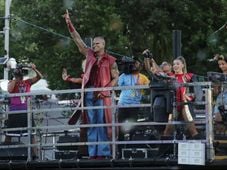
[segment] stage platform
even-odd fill
[[[82,169],[86,170],[97,169],[97,170],[106,169],[110,170],[113,169],[131,170],[140,169],[144,170],[153,169],[201,169],[199,170],[206,169],[226,169],[227,163],[227,159],[219,160],[214,160],[214,161],[209,163],[208,162],[206,166],[178,165],[177,164],[177,160],[166,158],[162,158],[164,159],[142,159],[122,160],[118,159],[114,160],[115,159],[96,160],[82,159],[60,160],[54,160],[38,161],[34,160],[30,161],[22,160],[18,160],[0,161],[0,169],[21,170],[27,170],[25,169],[32,170],[55,170],[59,169],[63,170]]]

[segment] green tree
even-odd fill
[[[151,0],[113,0],[109,1],[105,0],[64,0],[60,1],[52,0],[13,0],[11,7],[12,18],[10,28],[10,56],[15,57],[17,61],[28,60],[35,63],[46,77],[50,84],[50,88],[55,89],[68,88],[61,78],[61,67],[66,66],[74,76],[78,76],[81,71],[81,61],[83,57],[70,37],[64,20],[62,16],[68,8],[74,24],[83,38],[101,35],[105,37],[107,42],[107,48],[109,52],[115,52],[112,54],[118,58],[121,57],[115,53],[126,55],[132,55],[142,57],[141,52],[147,48],[151,49],[158,63],[164,60],[170,61],[173,59],[172,48],[172,31],[177,29],[182,31],[182,54],[188,62],[189,70],[201,74],[205,74],[207,70],[214,70],[218,67],[209,66],[206,62],[207,58],[211,58],[214,53],[222,53],[226,51],[226,29],[215,32],[218,29],[226,22],[227,16],[226,10],[227,6],[227,1],[223,0],[203,0],[199,1],[195,0]],[[0,6],[0,13],[4,16],[4,7]],[[2,40],[0,43],[1,50],[4,49]],[[4,27],[4,22],[0,22],[0,26]],[[200,67],[206,63],[207,67]],[[5,2],[0,0],[1,5]]]

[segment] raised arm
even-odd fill
[[[65,82],[66,81],[74,83],[81,84],[82,82],[82,78],[76,78],[72,77],[67,73],[67,69],[65,68],[63,68],[62,73],[62,78]]]
[[[31,64],[32,69],[36,72],[36,76],[31,79],[31,83],[33,84],[40,80],[43,76],[42,75],[37,69],[35,65],[36,64]]]
[[[68,27],[69,31],[71,35],[71,36],[79,49],[80,53],[81,53],[85,56],[87,55],[88,49],[86,45],[82,39],[80,35],[77,31],[73,25],[69,16],[68,10],[66,10],[66,13],[64,15],[65,20]]]
[[[153,58],[152,55],[148,49],[144,50],[142,54],[144,55],[144,63],[146,71],[149,72],[155,73],[162,72],[162,71],[161,69]]]

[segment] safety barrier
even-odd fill
[[[95,145],[110,144],[112,148],[112,159],[124,159],[125,155],[119,158],[117,154],[117,149],[119,145],[128,145],[136,148],[141,145],[146,146],[153,152],[158,145],[167,144],[173,144],[173,151],[172,155],[175,159],[177,156],[177,144],[184,142],[195,142],[195,140],[187,139],[185,134],[180,138],[177,137],[177,132],[175,129],[173,138],[168,140],[163,140],[160,138],[160,134],[153,132],[157,131],[157,127],[163,126],[171,124],[177,126],[182,126],[192,122],[180,121],[176,120],[169,122],[161,120],[162,121],[154,121],[155,113],[152,113],[153,103],[151,101],[153,91],[152,86],[125,86],[123,87],[88,88],[81,91],[81,89],[65,90],[54,90],[52,91],[10,94],[4,94],[4,100],[1,100],[1,105],[2,123],[2,127],[0,132],[2,143],[0,146],[0,150],[12,148],[26,148],[27,152],[27,160],[32,160],[32,148],[37,147],[39,151],[39,158],[40,160],[70,157],[70,154],[66,155],[59,153],[61,150],[76,151],[82,146]],[[176,86],[196,87],[197,86],[201,87],[202,93],[202,98],[191,103],[194,107],[195,116],[192,118],[198,128],[201,127],[204,137],[197,141],[205,144],[206,152],[206,161],[210,162],[214,159],[213,136],[212,95],[211,82],[198,82],[196,83],[184,83]],[[68,125],[68,120],[74,110],[102,109],[105,108],[112,108],[112,123],[98,124],[84,124],[79,121],[74,125]],[[67,95],[72,94],[85,93],[91,91],[107,91],[105,90],[111,91],[112,106],[96,106],[90,107],[82,106],[78,107],[78,103],[80,99],[76,98],[68,99]],[[112,139],[108,141],[90,142],[79,140],[81,129],[92,127],[112,127]],[[117,97],[120,91],[125,89],[144,90],[147,94],[148,98],[140,104],[132,105],[117,105]],[[118,108],[141,108],[141,112],[148,112],[140,115],[137,122],[132,122],[118,123],[116,120]],[[19,114],[22,112],[26,112],[28,116],[27,127],[15,128],[5,128],[3,123],[7,120],[7,116],[11,114]],[[21,111],[9,111],[8,106],[8,98],[16,96],[29,96],[27,103],[28,109]],[[118,141],[117,138],[118,130],[120,126],[135,127],[140,127],[134,134],[140,136],[139,139],[133,140]],[[27,139],[22,143],[6,144],[3,142],[6,132],[15,131],[20,131],[27,130]],[[173,103],[173,115],[175,116],[177,104],[174,99]],[[34,145],[31,140],[34,134],[38,140]],[[146,151],[144,159],[146,159],[153,154]],[[49,96],[49,98],[45,100],[38,98],[41,96]],[[79,153],[71,154],[71,157],[82,158],[77,155]],[[126,154],[131,148],[126,147],[123,154]],[[32,126],[32,119],[35,118],[36,126]],[[139,149],[135,152],[144,152],[143,148],[138,147]],[[146,138],[146,135],[152,135],[156,138]],[[50,96],[57,96],[57,99],[51,99]],[[22,134],[20,134],[16,137],[24,138]],[[132,158],[133,157],[130,152],[128,158]],[[179,103],[185,105],[190,103]],[[62,142],[58,140],[65,138]],[[67,96],[64,98],[61,96]]]

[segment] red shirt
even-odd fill
[[[177,74],[171,73],[167,75],[174,77],[175,77],[178,83],[180,84],[184,83],[189,82],[192,80],[193,74],[193,73]],[[177,110],[180,111],[182,110],[182,104],[181,106],[180,102],[184,102],[183,97],[183,96],[186,92],[186,87],[180,85],[176,90],[176,102],[180,104],[177,104]]]
[[[83,85],[85,86],[89,81],[89,85],[96,87],[106,87],[110,85],[108,85],[111,81],[111,67],[114,63],[116,60],[116,58],[115,58],[110,55],[106,53],[105,52],[98,63],[95,54],[93,50],[89,49],[88,52],[86,60],[86,64],[85,71],[83,78]]]

